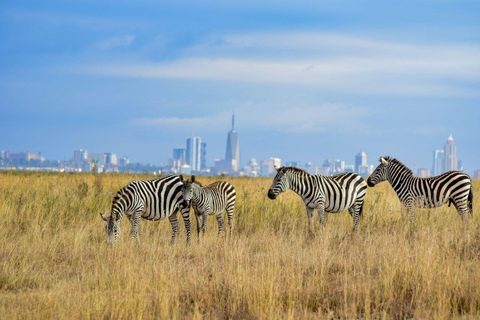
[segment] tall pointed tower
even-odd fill
[[[225,158],[226,163],[228,171],[232,173],[239,171],[239,149],[238,132],[235,130],[234,125],[235,119],[234,112],[232,112],[232,127],[231,131],[229,131],[227,139],[227,146]]]
[[[444,148],[444,155],[445,167],[444,165],[445,172],[455,170],[457,170],[457,164],[458,166],[456,151],[456,146],[453,138],[451,133],[449,137],[450,138],[448,138]]]

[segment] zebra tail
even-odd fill
[[[473,215],[473,185],[471,185],[470,191],[468,197],[468,204],[469,210],[471,215]]]

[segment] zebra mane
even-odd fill
[[[402,172],[409,175],[413,175],[413,173],[411,169],[407,167],[407,166],[397,159],[395,158],[391,158],[390,156],[386,156],[383,158],[387,161],[391,162],[399,167],[400,167]]]
[[[112,206],[119,200],[123,198],[124,198],[125,192],[126,187],[125,187],[121,189],[117,192],[112,201]]]
[[[201,183],[198,181],[197,180],[193,181],[192,182],[189,178],[189,181],[200,186],[201,188],[203,186],[202,183]]]
[[[284,167],[286,171],[288,171],[301,174],[304,175],[309,175],[306,171],[297,167]]]

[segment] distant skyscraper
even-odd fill
[[[184,160],[185,162],[186,157],[186,153],[184,148],[175,148],[177,149],[173,149],[173,159],[178,160]]]
[[[367,164],[367,157],[365,153],[365,152],[361,151],[363,152],[358,153],[355,157],[355,171],[356,173],[360,173],[360,166],[366,166]]]
[[[118,165],[121,167],[126,167],[130,162],[128,158],[126,157],[122,157],[118,159]]]
[[[444,171],[444,150],[434,150],[433,154],[433,158],[432,175],[435,176],[442,174]]]
[[[82,163],[86,161],[87,161],[88,155],[87,151],[85,150],[80,149],[74,151],[73,162],[76,163]]]
[[[201,138],[199,137],[189,137],[188,139],[187,137],[186,159],[186,163],[190,166],[192,171],[200,171],[201,169]]]
[[[418,171],[417,176],[421,178],[425,178],[430,177],[430,173],[428,169],[426,168],[422,168],[418,169]]]
[[[117,165],[117,158],[116,154],[112,153],[105,153],[105,161],[107,165]]]
[[[453,139],[452,134],[450,134],[445,145],[444,150],[444,158],[445,164],[444,168],[445,172],[455,170],[457,170],[457,165],[456,146]]]
[[[271,175],[275,175],[277,171],[276,171],[275,167],[277,167],[277,168],[281,167],[281,160],[280,158],[276,158],[272,157],[269,159],[268,166],[268,174]]]
[[[200,162],[200,166],[202,170],[207,168],[206,163],[206,142],[202,142],[201,145],[201,153]]]
[[[232,130],[228,133],[227,142],[227,146],[225,159],[227,168],[229,172],[233,173],[238,171],[239,167],[240,155],[239,149],[238,132],[234,128],[234,114],[232,114]]]

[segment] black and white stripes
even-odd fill
[[[402,163],[396,159],[391,159],[390,157],[380,158],[380,164],[368,179],[368,184],[371,188],[383,181],[388,181],[396,192],[400,200],[406,208],[412,220],[414,219],[413,207],[417,207],[430,208],[442,206],[448,202],[453,203],[461,217],[468,221],[468,217],[472,212],[473,194],[471,178],[467,174],[457,171],[450,171],[438,176],[427,178],[422,178],[414,177],[412,171]]]
[[[218,222],[218,234],[220,237],[223,229],[223,219],[222,215],[225,210],[227,213],[228,222],[231,232],[233,225],[232,217],[236,198],[236,192],[234,187],[229,183],[225,181],[218,181],[204,187],[196,180],[194,175],[191,179],[185,181],[182,190],[185,201],[191,201],[197,220],[197,232],[199,235],[201,230],[205,231],[208,215],[215,215]]]
[[[187,234],[187,243],[190,238],[189,206],[183,197],[181,189],[183,184],[179,177],[174,175],[143,181],[133,181],[119,191],[112,202],[111,216],[107,217],[101,213],[102,218],[107,222],[106,229],[109,240],[113,243],[117,241],[120,234],[120,228],[119,224],[124,215],[127,215],[132,225],[131,234],[133,239],[139,242],[138,225],[141,217],[147,220],[160,220],[169,218],[173,230],[172,243],[175,241],[178,231],[178,222],[176,213],[179,209],[182,214]]]
[[[314,210],[318,208],[321,225],[324,225],[324,212],[336,213],[348,210],[353,219],[356,230],[359,223],[359,218],[362,214],[364,198],[366,194],[367,185],[363,178],[355,173],[345,173],[330,177],[318,175],[311,175],[303,170],[293,167],[283,167],[277,170],[277,173],[268,192],[268,197],[273,200],[280,194],[284,192],[289,188],[301,196],[306,206],[308,219],[309,231]]]

